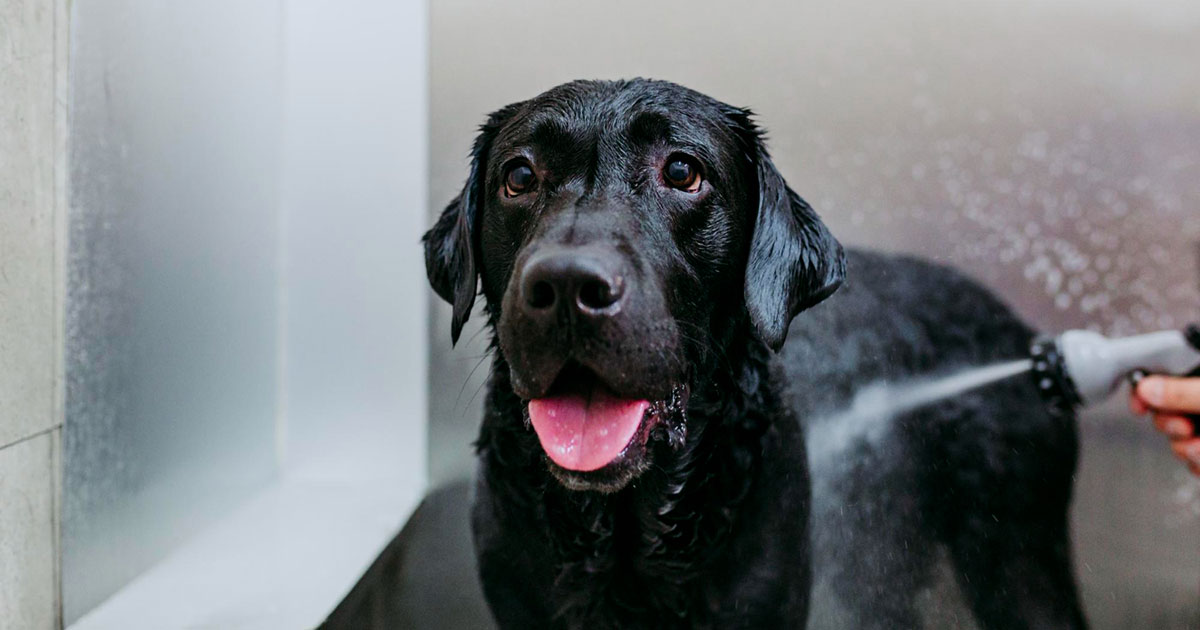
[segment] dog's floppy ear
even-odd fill
[[[749,177],[752,195],[758,201],[746,270],[745,297],[749,318],[757,337],[776,352],[784,343],[791,320],[800,312],[819,303],[838,289],[845,275],[845,256],[841,244],[834,238],[812,207],[789,188],[768,154],[761,132],[752,120],[750,110],[732,109],[728,114],[736,126],[753,176]]]
[[[492,142],[498,130],[513,115],[519,103],[504,108],[490,115],[473,144],[469,174],[461,193],[450,202],[434,225],[423,237],[427,276],[432,287],[439,296],[453,306],[451,341],[456,344],[465,323],[469,317],[476,297],[478,280],[477,255],[477,223],[485,193],[487,161]]]

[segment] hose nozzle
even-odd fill
[[[1186,374],[1200,367],[1200,326],[1193,325],[1182,331],[1165,331],[1114,339],[1087,330],[1070,330],[1056,337],[1042,337],[1035,342],[1031,350],[1034,375],[1039,389],[1049,405],[1056,411],[1066,411],[1080,406],[1098,403],[1110,396],[1130,374],[1137,371],[1177,375]]]

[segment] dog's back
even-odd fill
[[[813,486],[814,593],[810,628],[916,628],[933,613],[946,617],[944,596],[922,597],[950,575],[982,628],[1083,626],[1070,567],[1067,516],[1077,449],[1074,419],[1049,414],[1029,377],[1022,375],[891,418],[851,418],[845,412],[857,391],[877,381],[896,383],[931,375],[943,375],[1027,356],[1033,332],[987,290],[950,269],[910,258],[863,252],[849,252],[846,283],[836,295],[795,320],[778,366],[782,369],[786,398],[805,424]]]

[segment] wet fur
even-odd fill
[[[1077,455],[1075,418],[1049,414],[1029,378],[1017,377],[894,418],[881,438],[838,442],[839,451],[828,452],[824,421],[844,409],[859,388],[880,380],[899,382],[920,375],[945,374],[1027,356],[1034,332],[987,290],[951,269],[906,257],[851,251],[846,282],[836,295],[797,318],[779,362],[788,375],[785,401],[804,422],[812,454],[815,599],[809,628],[914,628],[932,612],[918,606],[918,593],[931,588],[945,561],[963,601],[936,601],[935,605],[964,611],[981,628],[1084,628],[1070,561],[1068,510]]]
[[[705,321],[683,329],[690,393],[680,440],[651,441],[653,464],[615,492],[570,490],[551,474],[510,378],[511,367],[497,341],[478,447],[479,463],[473,522],[480,577],[493,614],[502,628],[797,628],[808,624],[811,587],[817,584],[811,625],[825,627],[898,628],[917,624],[916,594],[929,580],[938,554],[948,555],[980,627],[1082,627],[1069,561],[1066,520],[1076,449],[1073,420],[1048,416],[1029,384],[1012,382],[907,415],[880,447],[863,440],[810,475],[804,437],[871,381],[974,365],[1025,353],[1032,332],[986,291],[950,270],[907,259],[851,252],[846,287],[829,297],[844,272],[841,251],[809,207],[782,182],[746,112],[667,83],[581,82],[557,88],[567,105],[585,106],[600,94],[609,108],[669,95],[683,117],[717,116],[734,131],[724,152],[737,155],[756,191],[734,196],[733,227],[749,221],[742,245],[712,252],[714,272],[738,278],[738,299],[711,300],[671,312],[679,321]],[[493,331],[502,324],[501,295],[512,267],[488,269],[480,254],[477,224],[487,151],[499,130],[528,104],[515,104],[492,115],[477,141],[468,184],[426,237],[426,259],[432,286],[454,306],[454,338],[472,309],[477,275],[482,273],[486,316]],[[688,294],[687,276],[667,278],[669,292]]]

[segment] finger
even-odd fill
[[[1195,413],[1200,412],[1200,378],[1185,378],[1154,376],[1148,376],[1139,383],[1136,391],[1139,398],[1150,407],[1187,413]]]
[[[1188,439],[1194,436],[1195,428],[1191,420],[1183,416],[1165,413],[1155,414],[1153,421],[1157,430],[1165,434],[1172,440]]]
[[[1189,439],[1171,441],[1171,449],[1178,458],[1186,463],[1200,465],[1200,438],[1193,438]]]
[[[1196,476],[1200,476],[1200,464],[1190,463],[1189,462],[1188,467],[1191,473]]]
[[[1149,410],[1149,408],[1141,398],[1136,395],[1136,390],[1130,398],[1130,411],[1136,415],[1145,415]]]

